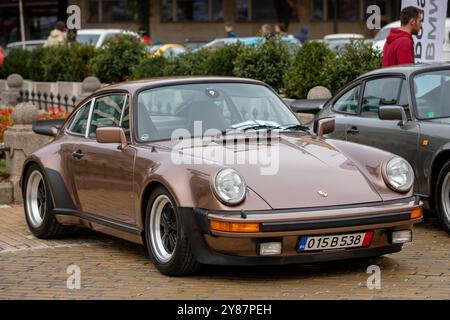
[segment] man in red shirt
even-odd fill
[[[383,51],[383,59],[382,63],[383,67],[386,67],[403,64],[410,64],[414,63],[414,43],[412,35],[418,35],[422,26],[422,21],[423,11],[415,6],[410,6],[404,8],[401,12],[400,18],[401,26],[399,29],[395,28],[391,29],[389,36],[387,38]]]

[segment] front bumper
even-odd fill
[[[202,264],[247,266],[256,265],[275,265],[309,263],[357,258],[365,258],[397,252],[402,249],[402,244],[392,244],[390,238],[391,232],[397,230],[410,230],[414,224],[420,222],[422,218],[410,219],[410,212],[414,209],[422,207],[417,197],[413,197],[396,201],[356,205],[319,208],[239,212],[227,211],[217,212],[195,208],[179,208],[193,253],[197,260]],[[358,232],[373,231],[373,237],[370,246],[359,248],[323,251],[319,252],[297,253],[297,247],[300,236],[307,235],[329,235]],[[259,233],[242,233],[222,232],[210,230],[210,220],[229,222],[259,222],[261,227]],[[257,248],[261,242],[281,242],[283,249],[281,255],[269,256],[259,256]]]

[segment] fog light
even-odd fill
[[[259,246],[259,255],[264,256],[273,255],[277,255],[281,254],[282,250],[282,243],[280,242],[270,242],[268,243],[260,243]]]
[[[391,234],[391,243],[394,244],[400,244],[410,242],[412,241],[412,231],[410,230],[403,230],[399,231],[393,231]]]

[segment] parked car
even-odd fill
[[[24,42],[20,41],[7,44],[5,52],[5,56],[11,48],[23,48],[23,43],[25,43],[25,49],[30,51],[38,47],[42,47],[46,41],[45,39],[41,40],[28,40]]]
[[[146,49],[152,56],[157,57],[161,57],[161,56],[169,59],[178,56],[187,52],[186,48],[184,46],[177,44],[160,44],[162,45],[147,46]]]
[[[362,41],[366,39],[364,36],[360,34],[346,33],[342,33],[340,34],[332,34],[324,36],[323,40],[322,42],[330,49],[334,51],[339,51],[349,44],[353,41],[358,41],[358,40]]]
[[[373,44],[374,49],[381,51],[383,50],[386,40],[392,28],[400,28],[400,21],[396,21],[387,25],[380,30],[377,34],[374,39]],[[445,39],[443,49],[442,60],[445,62],[450,62],[450,19],[447,17],[445,25]]]
[[[329,137],[372,146],[394,153],[404,158],[413,166],[416,178],[415,189],[424,202],[427,209],[436,211],[444,229],[450,233],[450,101],[450,64],[429,65],[423,64],[385,68],[367,73],[354,81],[321,107],[324,101],[318,100],[315,108],[310,100],[304,109],[302,100],[293,105],[296,112],[318,113],[316,119],[332,117],[336,122],[336,129]]]
[[[262,37],[237,37],[233,38],[219,38],[207,43],[204,45],[194,50],[194,51],[202,49],[211,49],[220,48],[226,45],[234,44],[238,42],[242,43],[245,46],[256,46],[266,41],[266,38]],[[281,37],[281,41],[294,46],[298,47],[302,46],[300,41],[293,36],[289,35]]]
[[[121,34],[128,35],[132,37],[140,38],[139,34],[135,32],[121,29],[81,29],[77,31],[76,40],[78,43],[85,44],[90,44],[98,48],[102,47],[106,40],[112,38],[117,35]]]
[[[58,130],[55,120],[34,123],[33,130],[37,133],[55,136],[54,140],[34,153],[25,161],[21,180],[27,224],[34,235],[44,239],[60,236],[72,225],[81,225],[145,245],[156,267],[163,273],[170,276],[192,273],[202,264],[223,265],[275,265],[378,256],[400,251],[403,243],[411,241],[411,227],[422,219],[421,204],[411,191],[414,179],[412,168],[404,159],[387,152],[343,141],[322,139],[334,129],[334,120],[318,121],[316,134],[300,125],[296,117],[269,86],[259,81],[234,78],[189,77],[146,80],[112,85],[101,89],[82,101]],[[270,156],[257,161],[262,153]]]

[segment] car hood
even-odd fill
[[[381,201],[382,199],[368,179],[358,168],[353,161],[338,150],[324,141],[304,134],[283,135],[273,140],[262,139],[258,140],[254,137],[239,139],[232,137],[214,140],[206,142],[202,140],[196,145],[190,145],[186,141],[181,145],[173,141],[159,142],[159,145],[169,149],[173,152],[188,158],[205,161],[224,167],[231,167],[238,171],[244,178],[248,186],[273,208],[278,209],[340,205]]]

